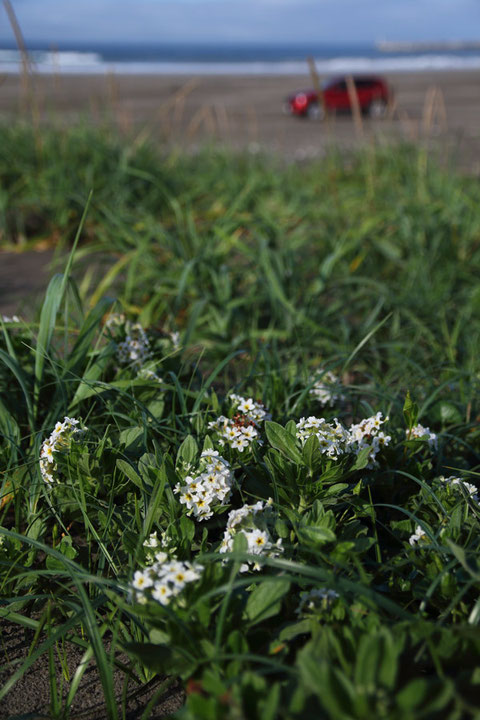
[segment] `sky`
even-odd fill
[[[368,44],[379,40],[410,41],[480,40],[480,0],[11,0],[26,42],[36,41],[55,44],[83,43],[203,43],[214,44],[244,43],[261,44],[288,43]],[[0,6],[0,43],[13,42],[13,36],[2,2]]]

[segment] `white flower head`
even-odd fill
[[[309,394],[314,397],[323,407],[328,405],[333,406],[335,403],[344,399],[344,395],[339,390],[341,383],[338,377],[332,371],[322,371],[322,370],[317,373],[320,376],[314,382],[314,386],[310,389]]]
[[[410,536],[409,541],[409,545],[413,546],[417,543],[422,540],[426,537],[426,533],[425,532],[421,527],[422,526],[417,525],[415,529],[415,533]]]

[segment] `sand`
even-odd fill
[[[449,155],[462,169],[476,173],[480,171],[480,74],[474,71],[391,74],[385,76],[396,94],[392,118],[374,121],[364,117],[362,130],[355,127],[350,116],[337,116],[329,123],[306,120],[284,115],[281,110],[286,96],[299,89],[312,87],[307,71],[304,76],[202,76],[195,77],[152,75],[60,76],[34,76],[31,81],[34,119],[38,122],[59,121],[67,123],[82,119],[98,123],[113,121],[123,130],[152,137],[160,142],[191,149],[210,139],[239,149],[275,151],[291,159],[300,160],[322,155],[329,143],[348,148],[375,138],[382,142],[394,139],[427,140],[449,150]],[[3,76],[0,80],[0,119],[8,119],[21,114],[31,117],[20,78],[16,76]],[[439,89],[432,105],[432,88]]]

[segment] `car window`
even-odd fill
[[[365,89],[370,88],[374,84],[372,80],[364,79],[355,79],[355,84],[357,88],[361,89]]]

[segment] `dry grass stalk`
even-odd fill
[[[229,142],[231,140],[230,125],[225,105],[216,103],[214,106],[214,110],[217,122],[220,135],[223,141]]]
[[[249,141],[251,143],[258,143],[258,119],[256,109],[252,104],[247,107],[247,129]]]
[[[213,135],[215,132],[215,120],[210,107],[205,105],[196,111],[187,128],[186,134],[189,141],[193,140],[203,124],[207,132]]]
[[[328,116],[328,111],[326,106],[324,94],[321,85],[320,78],[317,71],[314,58],[310,56],[307,59],[308,64],[313,86],[315,91],[317,95],[319,105],[321,105],[325,118],[329,117]]]
[[[185,102],[188,95],[200,85],[200,80],[197,78],[191,78],[183,85],[166,101],[162,103],[156,114],[156,119],[162,124],[166,138],[170,138],[181,121],[183,117]],[[170,116],[170,114],[173,108],[173,112]]]
[[[404,134],[409,140],[414,142],[418,141],[419,135],[419,126],[417,121],[411,118],[406,110],[402,108],[398,108],[398,115],[400,120],[402,131],[403,129]]]
[[[430,136],[433,124],[434,110],[436,99],[437,88],[434,86],[430,86],[427,90],[425,97],[422,115],[422,134],[427,137]]]
[[[346,78],[347,90],[355,128],[356,136],[363,139],[364,135],[364,131],[362,115],[356,87],[352,76],[347,74]]]
[[[394,119],[395,114],[398,109],[398,101],[396,95],[389,94],[387,106],[386,119],[390,121]]]
[[[425,98],[422,119],[422,132],[425,137],[429,137],[433,134],[437,134],[448,131],[448,125],[446,107],[443,93],[438,86],[431,86],[427,91]]]
[[[32,69],[30,60],[21,29],[12,6],[9,0],[3,0],[5,9],[9,19],[21,57],[22,67],[21,79],[22,95],[22,109],[25,110],[32,104],[33,94],[31,78]]]

